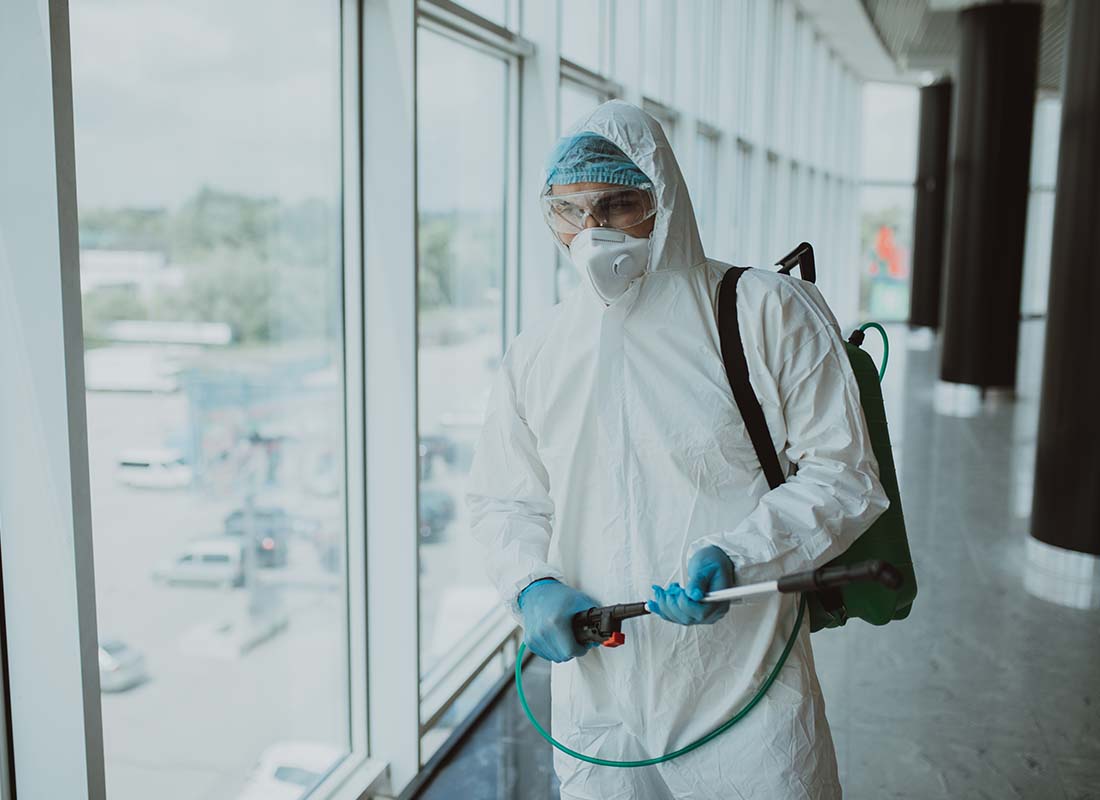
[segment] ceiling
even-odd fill
[[[954,70],[960,39],[958,16],[960,10],[993,0],[798,0],[803,12],[813,19],[817,28],[855,72],[865,79],[918,83],[924,83]],[[1038,80],[1040,90],[1059,92],[1065,46],[1066,0],[1041,0],[1042,10]],[[868,41],[868,31],[875,41]]]

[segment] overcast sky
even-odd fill
[[[176,205],[205,183],[258,195],[276,195],[291,200],[309,196],[335,196],[339,174],[338,4],[295,0],[182,0],[173,3],[142,0],[71,0],[71,11],[78,191],[82,207]]]
[[[339,3],[298,0],[71,0],[78,190],[81,207],[177,205],[205,184],[253,195],[273,195],[290,202],[307,197],[337,198],[340,174],[339,87]],[[506,84],[503,61],[423,31],[419,41],[420,207],[432,210],[455,208],[490,210],[499,208],[504,180]],[[862,146],[864,173],[868,178],[912,180],[916,162],[917,90],[911,87],[871,85],[864,89]],[[541,168],[542,154],[533,154],[533,168]],[[385,114],[387,109],[367,109],[368,113]]]
[[[916,173],[919,109],[919,90],[912,86],[873,83],[865,85],[863,92],[862,139],[861,143],[863,177],[870,180],[895,180],[914,181]]]
[[[81,207],[178,205],[204,184],[254,195],[275,195],[288,202],[311,196],[336,198],[340,178],[339,95],[339,3],[294,0],[189,0],[167,3],[144,0],[71,0],[78,190]],[[503,60],[454,44],[433,33],[420,35],[420,180],[422,208],[499,208],[505,158],[505,69]]]

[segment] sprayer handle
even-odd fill
[[[779,591],[785,593],[809,592],[835,588],[859,581],[872,581],[890,589],[896,589],[901,586],[904,577],[890,562],[871,560],[849,565],[825,566],[817,569],[792,574],[781,577],[777,582]]]

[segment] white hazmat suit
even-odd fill
[[[537,578],[555,577],[606,604],[644,600],[654,583],[687,582],[684,567],[694,551],[714,543],[730,556],[741,584],[823,564],[843,552],[887,506],[859,402],[858,389],[834,320],[814,286],[763,270],[750,270],[738,284],[738,313],[750,375],[784,469],[797,474],[770,492],[731,393],[721,358],[714,309],[717,287],[727,265],[705,258],[686,186],[664,133],[653,118],[626,102],[604,103],[577,127],[615,143],[654,182],[658,206],[647,271],[618,299],[606,306],[586,281],[542,321],[521,332],[509,349],[492,392],[467,494],[474,535],[486,548],[488,573],[515,614],[517,594]],[[682,747],[726,721],[749,700],[778,659],[796,617],[798,597],[779,595],[734,607],[716,625],[680,626],[651,616],[626,623],[626,646],[597,649],[552,669],[552,732],[576,751],[607,759],[645,759]],[[813,662],[808,615],[787,663],[761,703],[737,726],[699,749],[660,766],[630,769],[593,766],[554,751],[565,800],[676,800],[839,798],[835,755]]]

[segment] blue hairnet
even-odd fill
[[[594,133],[586,132],[561,138],[548,158],[546,186],[587,182],[597,182],[637,187],[651,184],[649,178],[612,142]]]

